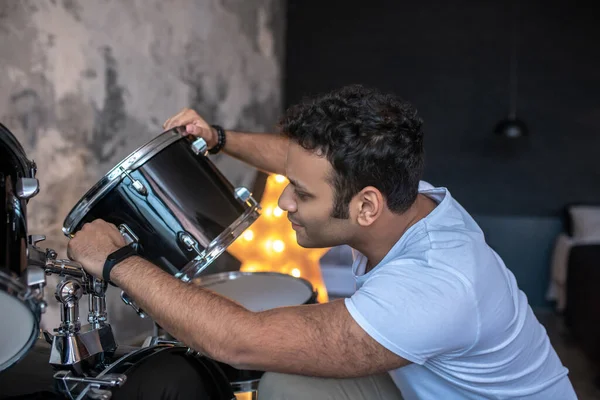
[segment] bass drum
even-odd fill
[[[43,295],[41,286],[35,289],[27,285],[32,283],[27,275],[27,248],[28,244],[27,231],[27,201],[38,192],[39,186],[35,176],[36,168],[34,163],[28,160],[22,147],[13,135],[4,125],[0,124],[0,322],[0,371],[8,368],[22,358],[33,345],[37,336],[40,321]],[[41,272],[42,281],[44,276]]]
[[[145,348],[120,347],[115,354],[113,363],[85,377],[77,376],[66,370],[54,370],[48,362],[50,355],[50,346],[45,340],[40,339],[22,361],[9,370],[0,374],[0,399],[20,400],[29,399],[105,399],[118,400],[122,399],[199,400],[230,400],[235,398],[230,385],[223,373],[213,361],[190,352],[188,348],[169,344],[162,344]],[[95,383],[73,382],[80,379],[93,379],[97,382],[111,381],[119,385],[111,387]]]

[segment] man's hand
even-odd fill
[[[107,257],[112,253],[127,244],[117,228],[113,225],[100,219],[97,219],[90,223],[86,223],[75,235],[68,243],[67,254],[70,259],[81,263],[85,270],[92,275],[98,278],[102,278],[103,267]]]
[[[209,149],[215,146],[218,141],[218,136],[216,131],[195,111],[188,108],[185,108],[174,116],[170,118],[163,124],[163,128],[166,130],[181,126],[185,127],[185,133],[203,138],[206,142]]]

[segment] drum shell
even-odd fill
[[[22,359],[34,344],[38,329],[42,310],[42,300],[39,291],[35,292],[28,287],[25,272],[28,264],[27,201],[34,193],[19,193],[19,185],[22,179],[34,180],[36,171],[35,163],[28,160],[22,146],[6,127],[0,123],[0,322],[0,371],[7,369]]]
[[[27,200],[19,198],[16,191],[18,178],[33,177],[35,170],[35,164],[27,159],[25,152],[17,140],[4,125],[0,124],[0,269],[15,277],[20,277],[27,265]]]
[[[197,241],[198,249],[202,251],[218,236],[224,232],[243,214],[249,211],[249,205],[235,197],[235,189],[206,156],[194,153],[191,148],[189,139],[181,138],[163,149],[122,179],[98,201],[89,210],[71,231],[77,231],[86,223],[98,219],[102,219],[118,226],[122,224],[127,225],[139,240],[138,252],[142,256],[171,274],[176,275],[198,255],[184,243],[182,235],[186,233],[190,235]],[[145,193],[137,191],[132,180],[137,181],[143,185]]]

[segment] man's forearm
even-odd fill
[[[222,296],[192,284],[185,283],[168,274],[153,264],[139,257],[132,257],[125,260],[114,268],[111,273],[111,279],[135,301],[137,305],[152,317],[154,321],[176,338],[194,349],[222,362],[234,362],[239,332],[247,332],[251,327],[254,314],[241,306]]]
[[[285,136],[275,133],[243,133],[228,130],[226,133],[226,144],[224,150],[226,153],[263,171],[269,173],[285,174],[285,160],[287,152],[288,140]]]

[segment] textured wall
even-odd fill
[[[0,119],[21,141],[29,157],[37,162],[41,192],[29,205],[30,232],[48,235],[45,246],[57,249],[63,258],[66,242],[61,232],[63,219],[85,191],[125,156],[160,133],[163,121],[184,106],[195,108],[209,121],[232,127],[261,130],[271,127],[280,111],[280,67],[283,11],[279,0],[169,0],[3,0],[0,5]],[[227,157],[218,156],[213,159],[234,185],[252,186],[256,172]],[[129,321],[131,312],[117,301],[113,289],[109,310],[119,338],[138,333]],[[43,324],[50,329],[57,325],[58,317],[55,301],[49,300],[51,308],[43,319]],[[46,297],[52,298],[53,286],[49,285]]]

